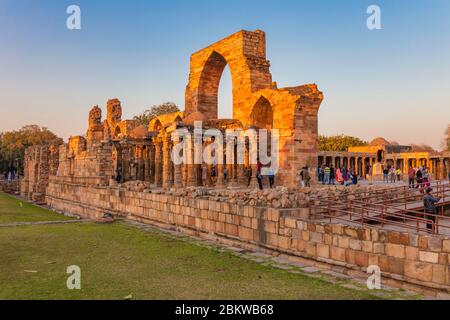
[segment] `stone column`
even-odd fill
[[[162,183],[163,188],[170,188],[172,184],[171,183],[171,157],[170,150],[171,152],[170,145],[170,137],[164,137],[163,142],[163,185]]]
[[[197,186],[197,180],[196,167],[194,162],[195,156],[194,151],[195,153],[194,144],[194,138],[189,136],[187,138],[186,150],[187,154],[186,162],[187,160],[187,186],[193,187],[192,186]]]
[[[182,174],[183,168],[183,162],[181,161],[181,163],[174,163],[173,183],[174,187],[179,188],[183,187]],[[174,136],[173,147],[174,149],[179,143],[183,143],[182,139],[178,136]],[[178,159],[179,162],[181,159]],[[170,157],[171,153],[169,153]]]
[[[367,172],[366,165],[366,157],[362,157],[362,175],[365,179],[366,177]]]
[[[202,146],[203,145],[202,136],[198,136],[200,137],[194,137],[195,144],[194,147],[194,153],[195,165],[194,163],[196,184],[198,186],[202,186],[203,184],[203,175],[202,171],[203,171],[202,165],[203,161]]]
[[[251,163],[256,161],[258,149],[257,144],[257,139],[255,138],[252,145],[250,146],[249,147],[249,157],[250,165],[252,169],[250,184],[250,188],[258,188],[258,184],[256,176],[257,174],[257,163]]]
[[[226,182],[224,180],[224,152],[223,143],[222,141],[222,146],[217,148],[216,152],[217,160],[217,172],[216,187],[222,188],[224,187]]]
[[[439,178],[437,179],[443,180],[445,179],[444,168],[444,158],[439,158]]]
[[[236,165],[234,169],[237,171],[236,173],[237,182],[238,186],[243,187],[248,187],[248,177],[246,173],[246,168],[250,168],[250,155],[249,148],[244,136],[244,140],[239,143],[244,143],[243,150],[244,148],[244,163],[237,163],[239,162],[239,158],[236,153]],[[236,149],[239,149],[239,145],[237,145]]]
[[[163,155],[162,148],[162,143],[160,139],[159,139],[155,141],[155,174],[154,172],[155,180],[155,186],[158,187],[162,187],[162,174],[163,176],[162,169],[163,171],[162,164],[162,153]]]
[[[227,137],[226,146],[226,157],[227,177],[227,183],[230,187],[234,179],[233,178],[233,167],[235,155],[234,152],[234,137]]]

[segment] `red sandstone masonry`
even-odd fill
[[[300,210],[289,210],[252,207],[213,201],[207,199],[180,197],[161,194],[143,193],[108,187],[83,186],[65,183],[58,183],[56,179],[52,179],[48,188],[47,197],[48,204],[56,209],[87,217],[97,217],[107,212],[132,219],[141,220],[157,224],[161,223],[191,230],[198,234],[212,234],[224,238],[229,238],[294,255],[310,258],[320,262],[365,271],[368,265],[379,265],[384,275],[402,281],[423,286],[450,291],[449,271],[450,247],[450,239],[446,238],[347,226],[336,224],[325,224],[310,222],[298,217],[292,217],[287,215],[301,215]]]

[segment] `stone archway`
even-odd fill
[[[269,130],[273,128],[273,110],[271,105],[269,101],[262,95],[257,101],[252,110],[250,116],[251,125],[257,128]]]
[[[205,115],[207,119],[217,119],[218,113],[218,92],[220,81],[224,68],[228,64],[231,73],[233,101],[233,119],[240,119],[244,117],[248,117],[251,111],[246,103],[253,93],[259,90],[271,87],[272,79],[269,69],[269,63],[266,59],[265,40],[265,32],[258,30],[253,32],[242,30],[191,55],[189,82],[186,88],[185,117],[195,112],[200,112]]]

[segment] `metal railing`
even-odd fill
[[[336,201],[334,197],[329,197],[321,198],[321,204],[312,206],[312,219],[326,219],[330,221],[341,221],[353,224],[366,225],[372,226],[377,225],[383,228],[387,226],[396,227],[402,229],[429,232],[436,234],[450,234],[450,217],[445,216],[444,206],[450,204],[450,183],[444,183],[437,181],[432,185],[434,196],[441,197],[441,201],[437,205],[441,210],[436,214],[426,213],[423,209],[423,204],[418,201],[423,199],[423,190],[417,189],[412,190],[405,186],[382,189],[378,189],[376,193],[368,196],[355,196],[355,200],[347,200],[347,196],[340,200]],[[418,208],[408,208],[408,206],[418,204]],[[368,193],[363,191],[358,194]]]

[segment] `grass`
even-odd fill
[[[64,216],[34,205],[23,201],[21,201],[16,198],[6,194],[0,192],[0,224],[4,224],[20,222],[54,221],[65,220],[69,220],[70,218]]]
[[[368,289],[356,290],[300,274],[296,274],[242,258],[226,251],[200,246],[188,241],[182,240],[158,231],[150,232],[139,229],[126,223],[100,224],[87,222],[82,223],[47,225],[31,225],[0,228],[0,299],[122,299],[131,295],[133,299],[377,299]],[[25,204],[17,210],[19,200],[1,195],[1,212],[8,211],[6,205],[11,205],[16,213],[23,220],[23,215],[32,219],[48,218],[54,214],[43,209]],[[81,290],[70,290],[66,288],[67,266],[76,265],[81,268]]]

